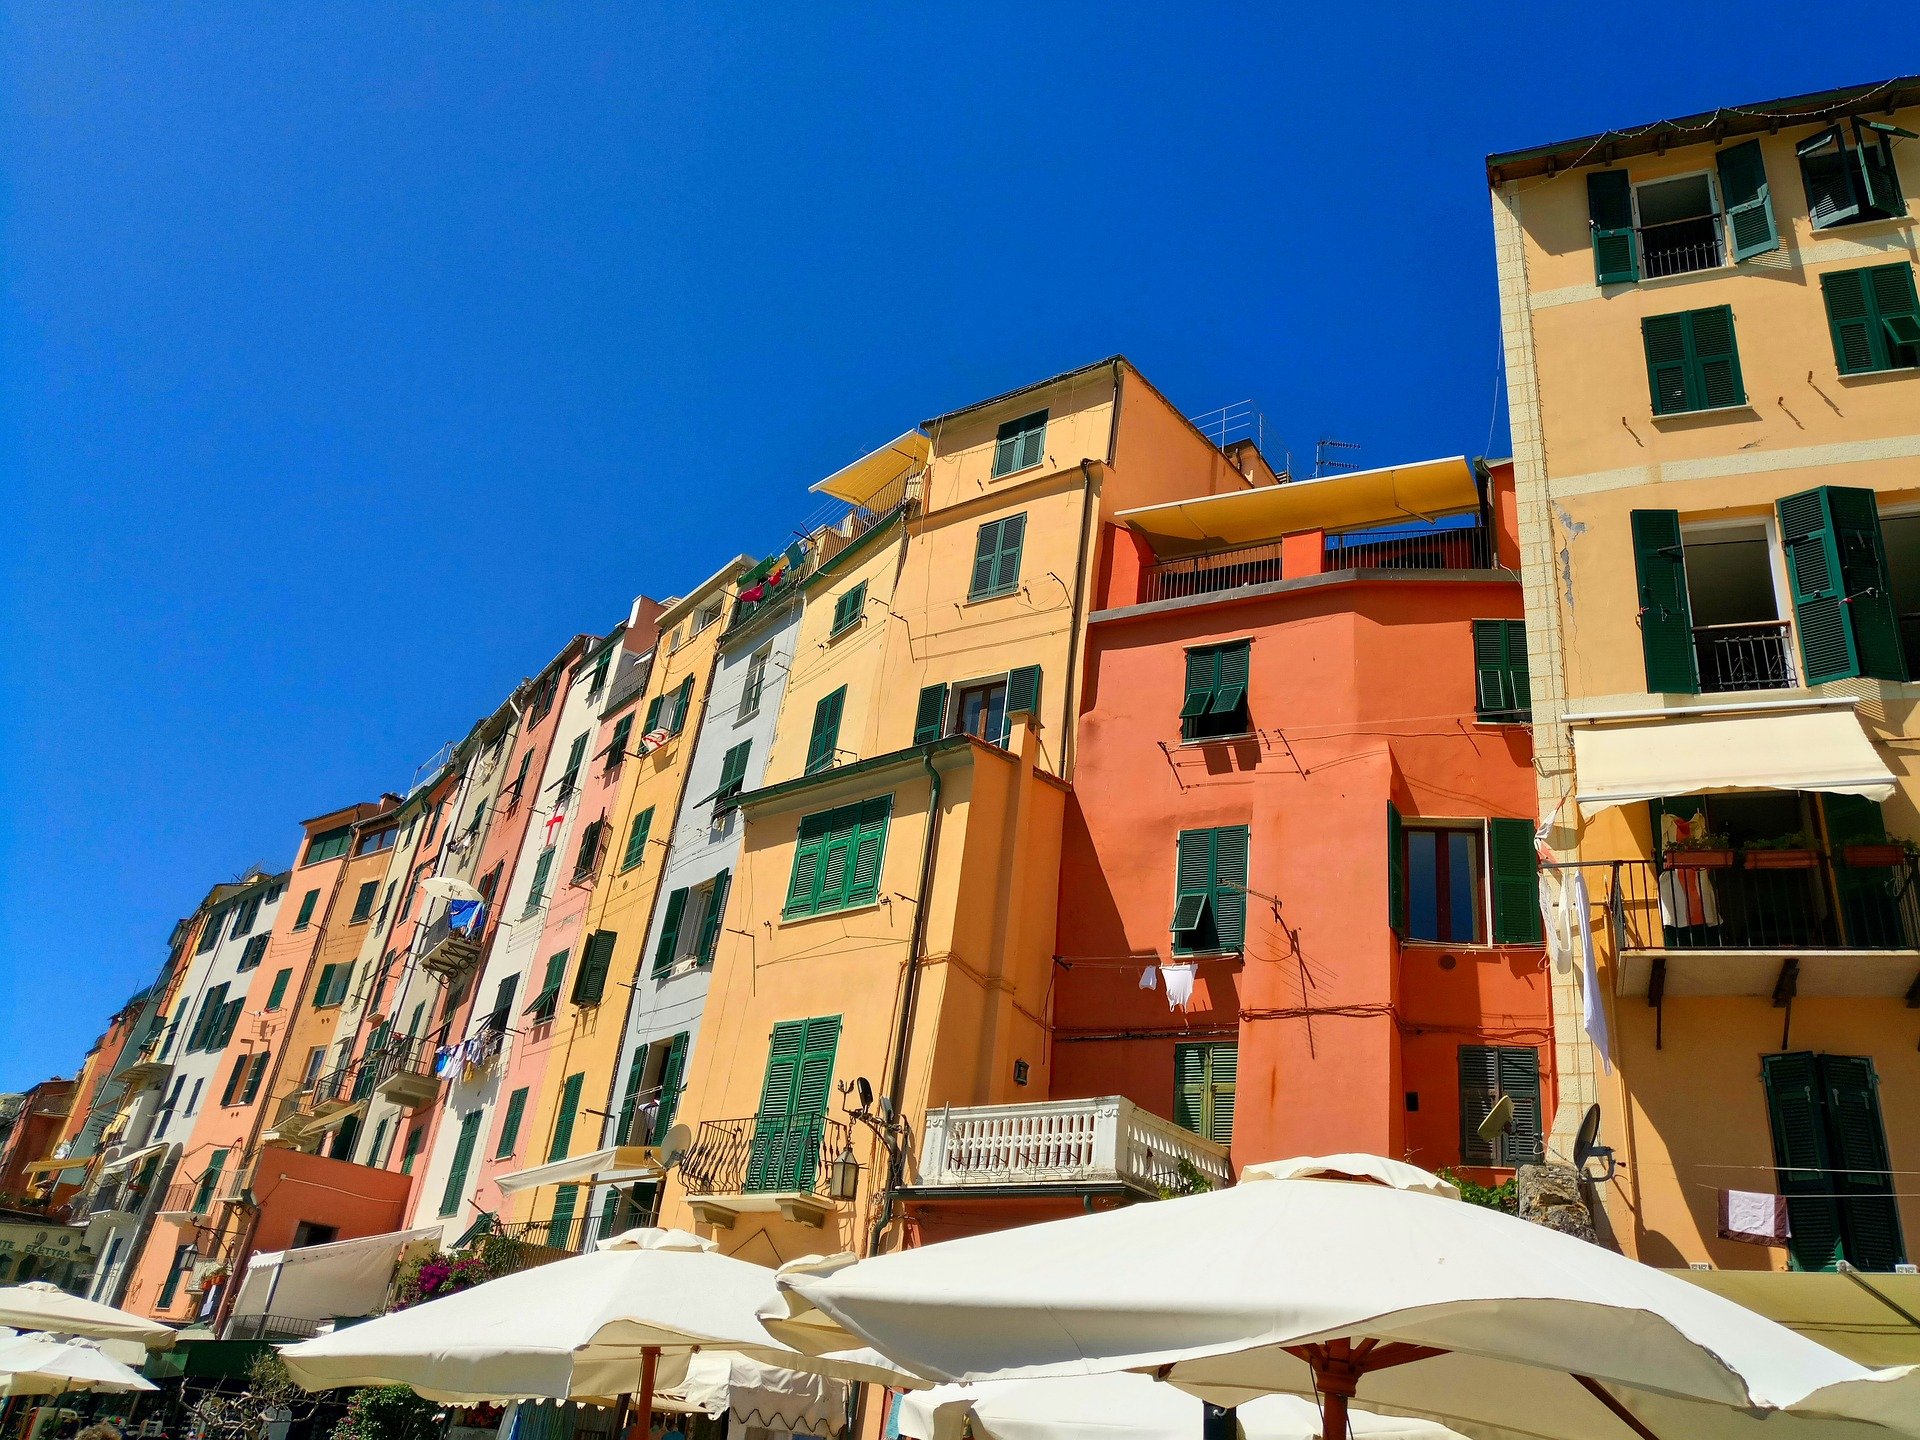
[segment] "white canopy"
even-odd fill
[[[22,1330],[45,1331],[96,1338],[135,1340],[150,1348],[168,1348],[175,1337],[171,1327],[147,1318],[72,1295],[46,1282],[36,1281],[0,1289],[0,1324]]]
[[[615,1181],[659,1174],[659,1150],[649,1146],[619,1146],[569,1157],[519,1171],[503,1173],[495,1177],[495,1184],[504,1194],[547,1185],[590,1181]]]
[[[1879,801],[1893,794],[1896,779],[1848,703],[1814,708],[1688,713],[1572,726],[1579,808],[1586,817],[1615,805],[1664,797],[1735,791],[1812,791],[1855,794]]]
[[[1396,1189],[1428,1194],[1447,1199],[1459,1199],[1459,1191],[1456,1186],[1429,1172],[1407,1163],[1359,1153],[1346,1153],[1321,1157],[1301,1157],[1246,1166],[1241,1173],[1241,1182],[1278,1179],[1322,1179],[1338,1181],[1367,1181]]]
[[[126,1392],[155,1390],[159,1388],[132,1369],[102,1351],[97,1341],[59,1338],[45,1333],[17,1337],[0,1343],[0,1396],[49,1395],[80,1391]]]
[[[701,1351],[687,1358],[684,1379],[655,1395],[654,1409],[719,1417],[725,1413],[744,1426],[811,1436],[835,1435],[846,1419],[846,1393],[843,1383],[819,1375],[791,1370],[735,1353]]]
[[[412,1244],[440,1239],[442,1227],[434,1226],[253,1255],[235,1297],[233,1319],[269,1314],[313,1321],[375,1313],[382,1308],[401,1252]]]
[[[961,1440],[970,1432],[975,1440],[1198,1440],[1202,1433],[1202,1401],[1172,1386],[1139,1374],[1116,1372],[1107,1374],[943,1385],[904,1396],[899,1409],[899,1433],[910,1440]],[[1293,1395],[1272,1395],[1239,1406],[1236,1418],[1244,1440],[1312,1440],[1320,1431],[1321,1417],[1312,1402]],[[1350,1418],[1355,1440],[1458,1440],[1453,1431],[1431,1422],[1353,1411]]]
[[[687,1358],[694,1349],[741,1352],[776,1366],[785,1361],[838,1376],[900,1383],[902,1376],[874,1355],[802,1357],[768,1335],[755,1314],[776,1300],[773,1270],[718,1254],[712,1242],[675,1230],[635,1230],[602,1242],[599,1250],[499,1278],[474,1288],[281,1349],[294,1380],[310,1389],[402,1382],[431,1399],[455,1403],[533,1399],[612,1401],[622,1395],[674,1388],[687,1380]]]
[[[1378,1185],[1271,1179],[1230,1189],[957,1240],[850,1264],[782,1272],[787,1311],[768,1317],[770,1331],[807,1349],[869,1343],[908,1368],[938,1379],[963,1381],[1149,1369],[1222,1404],[1278,1392],[1327,1396],[1330,1427],[1348,1396],[1369,1410],[1436,1420],[1478,1437],[1554,1436],[1556,1440],[1626,1440],[1621,1414],[1629,1413],[1661,1440],[1826,1440],[1861,1433],[1842,1416],[1920,1437],[1920,1370],[1870,1371],[1739,1306],[1602,1248],[1485,1208]]]

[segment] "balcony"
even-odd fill
[[[321,1321],[291,1316],[267,1314],[247,1314],[232,1317],[222,1338],[228,1340],[294,1341],[313,1338],[319,1334]]]
[[[1280,542],[1269,542],[1159,562],[1147,568],[1142,589],[1142,604],[1275,582],[1283,578]]]
[[[132,1063],[122,1069],[118,1077],[124,1084],[123,1095],[130,1097],[148,1086],[162,1083],[171,1073],[171,1062],[160,1057],[160,1046],[158,1042],[150,1042]]]
[[[778,1121],[751,1118],[703,1122],[680,1167],[689,1205],[703,1221],[728,1229],[740,1213],[778,1211],[788,1219],[817,1227],[823,1224],[835,1205],[825,1194],[829,1164],[851,1142],[848,1124],[813,1115]]]
[[[311,1086],[303,1108],[313,1124],[322,1124],[353,1109],[366,1097],[360,1091],[362,1066],[350,1063],[323,1075]]]
[[[1643,859],[1582,864],[1594,908],[1603,915],[1617,954],[1617,993],[1646,996],[1653,1005],[1670,995],[1772,995],[1780,1004],[1795,996],[1903,996],[1920,1003],[1920,866],[1906,856],[1891,864],[1849,863],[1848,854],[1867,859],[1867,852],[1848,847],[1835,856],[1816,850],[1753,850],[1689,857],[1694,863],[1660,866]]]
[[[1325,538],[1323,564],[1326,571],[1361,569],[1404,570],[1470,570],[1494,567],[1494,542],[1488,529],[1476,520],[1470,523],[1444,521],[1440,523],[1394,526],[1329,535]]]
[[[927,1115],[917,1190],[1040,1193],[1050,1190],[1078,1193],[1101,1189],[1148,1199],[1192,1188],[1197,1180],[1219,1189],[1233,1183],[1227,1150],[1118,1096],[1032,1103],[943,1109]]]
[[[448,982],[455,980],[473,968],[480,958],[482,946],[478,933],[485,921],[464,930],[451,927],[448,916],[444,913],[429,926],[422,946],[420,964],[422,969]]]
[[[1637,231],[1645,278],[1657,278],[1720,267],[1724,262],[1718,216],[1707,214],[1659,224],[1643,225]]]
[[[210,1195],[201,1203],[199,1181],[184,1181],[172,1185],[165,1193],[155,1213],[155,1219],[163,1223],[178,1225],[192,1224],[206,1221],[213,1211],[214,1197]]]
[[[393,1041],[368,1057],[364,1064],[365,1073],[372,1076],[373,1093],[410,1112],[434,1102],[440,1094],[440,1080],[433,1072],[435,1047],[430,1040],[402,1038]]]
[[[1796,684],[1789,622],[1779,620],[1694,626],[1692,632],[1701,691],[1705,693],[1793,688]]]

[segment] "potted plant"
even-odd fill
[[[1804,831],[1797,831],[1769,839],[1750,841],[1742,849],[1747,868],[1757,870],[1804,870],[1814,868],[1819,859],[1818,844],[1814,837]]]
[[[1668,844],[1663,855],[1668,868],[1689,869],[1729,869],[1735,864],[1735,853],[1726,834],[1710,833],[1678,839]]]
[[[1910,839],[1888,837],[1878,840],[1864,840],[1842,845],[1842,857],[1846,865],[1855,868],[1895,868],[1920,855],[1920,846]]]

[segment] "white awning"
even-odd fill
[[[1577,716],[1572,733],[1578,782],[1577,801],[1585,817],[1615,805],[1666,797],[1741,791],[1809,791],[1856,794],[1879,802],[1894,793],[1895,778],[1851,706],[1820,708],[1698,712],[1581,725]]]
[[[438,1225],[274,1252],[257,1253],[252,1257],[235,1301],[234,1317],[266,1314],[315,1321],[341,1316],[368,1315],[382,1310],[400,1253],[415,1241],[439,1242],[444,1230]]]
[[[609,1182],[654,1175],[661,1172],[660,1153],[656,1146],[622,1146],[604,1149],[497,1176],[494,1182],[501,1192],[510,1193],[546,1185],[592,1181]]]
[[[104,1175],[128,1168],[152,1155],[170,1149],[172,1142],[158,1142],[134,1151],[102,1165],[100,1173]]]

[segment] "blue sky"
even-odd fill
[[[1339,436],[1368,464],[1506,445],[1494,403],[1498,344],[1483,155],[1621,125],[1920,69],[1920,11],[1882,5],[1865,25],[1814,20],[1802,5],[1663,15],[1649,34],[1588,8],[1079,6],[842,7],[222,4],[188,6],[10,5],[0,17],[0,492],[9,495],[0,570],[0,1089],[72,1072],[109,1012],[160,963],[169,926],[218,879],[292,858],[299,818],[409,783],[417,767],[577,631],[609,627],[637,591],[667,596],[739,551],[769,548],[814,510],[805,486],[925,416],[1119,350],[1190,412],[1255,399],[1276,452]]]

